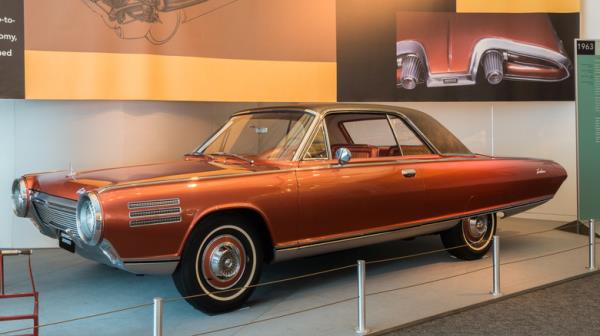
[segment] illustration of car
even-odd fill
[[[106,25],[114,31],[120,39],[136,39],[145,38],[153,44],[159,45],[168,42],[176,33],[182,24],[215,11],[237,1],[236,0],[119,0],[82,0],[91,10],[101,16]]]
[[[539,13],[513,14],[426,12],[399,12],[396,17],[397,33],[396,53],[397,57],[397,68],[396,77],[397,87],[409,90],[415,89],[419,84],[424,84],[428,87],[438,87],[459,86],[476,84],[478,72],[483,71],[484,78],[491,84],[495,85],[505,80],[552,82],[561,81],[571,76],[572,64],[565,52],[562,42],[558,37],[548,15]]]
[[[496,215],[511,216],[551,200],[567,176],[561,165],[549,160],[495,157],[471,153],[459,139],[429,115],[412,109],[368,104],[334,104],[257,108],[236,113],[202,145],[179,161],[81,172],[58,172],[26,175],[14,181],[12,189],[15,214],[30,218],[42,234],[58,239],[60,246],[86,258],[137,274],[171,274],[182,296],[200,295],[187,300],[195,307],[209,313],[225,312],[239,307],[251,295],[254,285],[258,283],[262,264],[326,253],[411,237],[439,233],[444,244],[454,256],[468,260],[481,258],[488,250],[496,227]]]

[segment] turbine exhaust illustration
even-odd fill
[[[239,0],[82,0],[90,9],[101,17],[106,25],[121,39],[147,39],[150,43],[158,45],[166,43],[173,38],[182,24],[211,13]]]
[[[397,16],[397,31],[396,54],[397,59],[396,80],[396,87],[411,91],[423,83],[426,87],[439,87],[473,85],[477,82],[478,72],[482,72],[488,83],[495,86],[506,80],[546,82],[558,82],[570,77],[573,67],[556,32],[548,15],[539,13],[513,14],[414,12],[399,12]],[[506,28],[528,26],[527,30]]]

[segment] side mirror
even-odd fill
[[[335,154],[338,160],[338,163],[343,166],[344,165],[348,163],[351,159],[352,156],[351,151],[344,147],[341,147],[336,150]]]

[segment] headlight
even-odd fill
[[[92,246],[97,245],[100,241],[103,225],[103,216],[101,206],[97,195],[90,193],[86,193],[80,197],[77,205],[76,218],[77,229],[79,237],[87,244]]]
[[[29,200],[29,192],[26,184],[24,178],[15,179],[12,185],[12,190],[13,210],[16,215],[20,217],[25,217],[27,213],[28,206]]]

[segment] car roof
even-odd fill
[[[377,104],[355,103],[315,103],[313,104],[284,105],[263,107],[248,109],[241,111],[235,114],[240,114],[256,112],[291,110],[309,110],[319,114],[324,114],[329,112],[338,111],[354,112],[369,111],[396,112],[404,114],[410,118],[417,115],[426,114],[423,112],[405,107]]]

